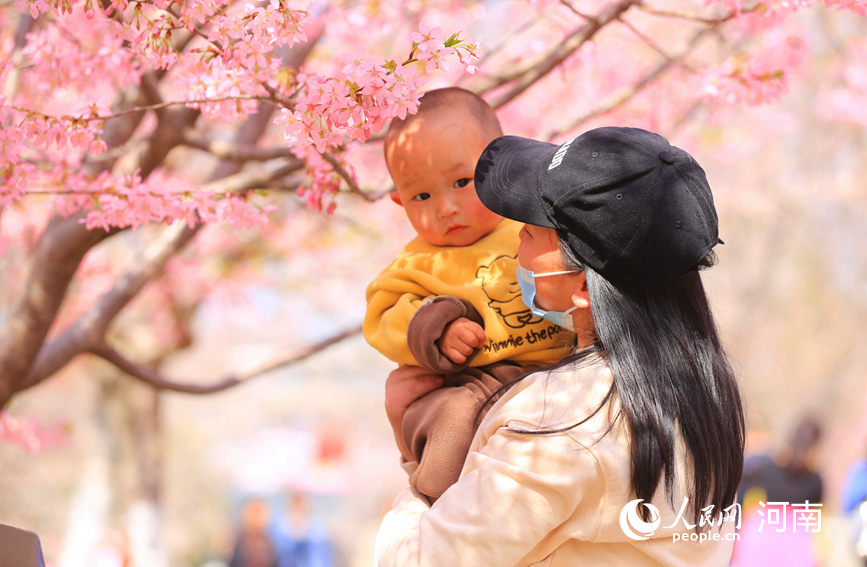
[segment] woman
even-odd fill
[[[560,146],[509,136],[496,139],[485,149],[476,168],[475,187],[483,203],[496,213],[525,223],[518,254],[522,298],[535,314],[577,332],[576,353],[555,367],[526,375],[495,400],[479,426],[459,480],[430,508],[407,488],[384,519],[377,540],[378,565],[412,566],[728,565],[739,514],[734,504],[743,461],[744,418],[735,379],[719,341],[697,270],[711,265],[717,238],[717,217],[703,169],[687,154],[656,134],[633,128],[599,128]],[[411,373],[394,373],[387,386],[387,409],[392,420],[413,400],[435,385]]]

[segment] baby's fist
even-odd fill
[[[450,323],[445,329],[439,342],[440,350],[444,356],[456,364],[462,364],[473,354],[475,350],[483,345],[486,339],[483,327],[477,323],[467,318],[461,317]]]

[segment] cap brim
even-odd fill
[[[553,228],[555,226],[549,218],[547,211],[549,205],[544,202],[540,194],[540,174],[551,162],[559,146],[550,143],[514,136],[502,136],[492,141],[484,150],[475,169],[475,188],[481,201],[486,207],[504,217],[529,224]]]

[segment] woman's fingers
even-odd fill
[[[393,427],[400,424],[407,407],[421,397],[443,385],[444,381],[442,376],[416,366],[401,366],[389,374],[385,385],[386,393],[385,400],[386,412]]]

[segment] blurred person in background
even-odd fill
[[[286,513],[282,521],[275,524],[274,539],[277,551],[277,567],[331,567],[335,566],[333,546],[324,524],[311,513],[309,496],[305,493],[295,492],[288,497]]]
[[[867,456],[854,462],[849,468],[843,488],[841,505],[842,511],[850,525],[850,535],[855,555],[861,560],[863,564],[867,566]]]
[[[817,469],[817,452],[822,435],[822,428],[818,421],[810,415],[801,415],[789,437],[777,450],[753,455],[745,458],[743,475],[738,492],[738,502],[742,504],[742,526],[739,540],[735,546],[732,567],[743,567],[775,565],[787,565],[805,567],[820,565],[820,547],[813,535],[820,533],[823,495],[823,480]]]
[[[821,502],[823,497],[823,483],[821,475],[816,470],[816,453],[822,433],[820,424],[811,416],[802,416],[799,420],[786,442],[774,454],[764,453],[750,456],[745,459],[744,470],[738,493],[738,499],[746,509],[759,501],[768,502]]]
[[[129,536],[123,528],[116,526],[110,526],[106,528],[102,541],[89,560],[90,567],[131,567],[132,561]],[[5,565],[1,561],[0,565]]]
[[[242,508],[240,519],[231,559],[229,563],[229,567],[277,567],[277,552],[268,530],[268,526],[270,518],[270,510],[266,501],[258,498],[254,498],[247,501]]]

